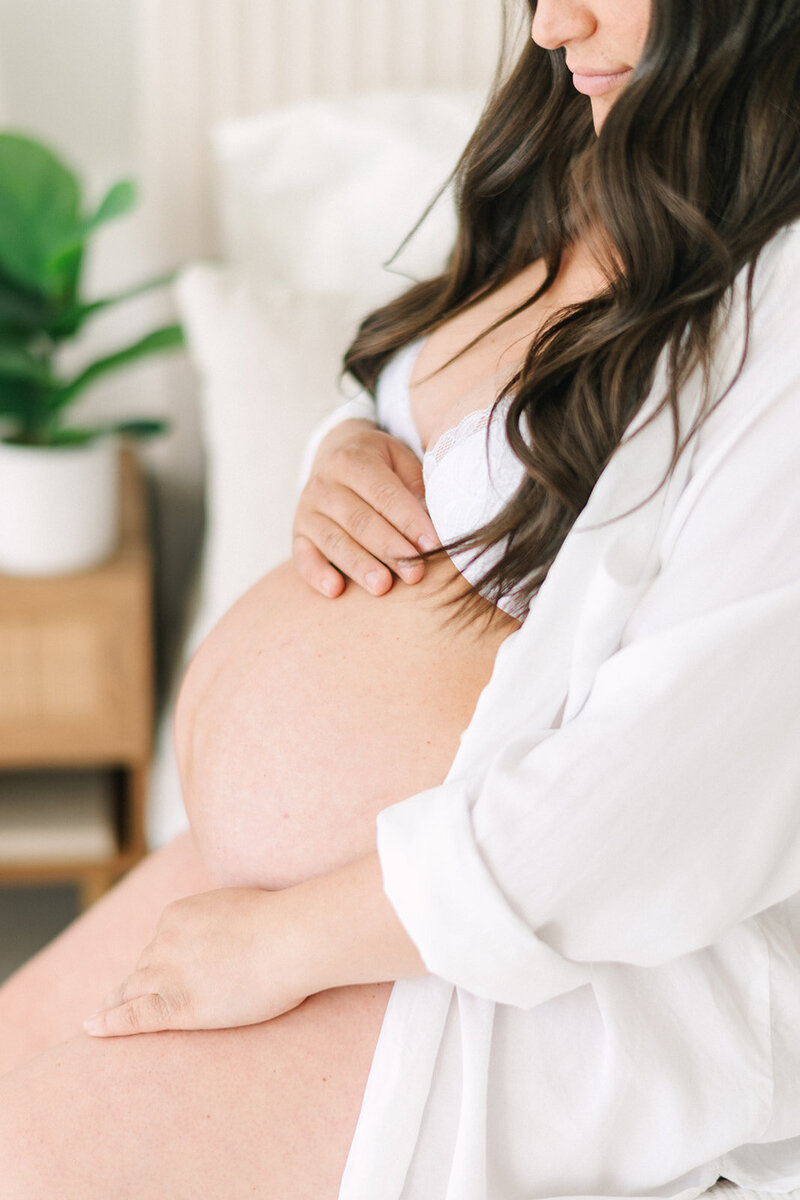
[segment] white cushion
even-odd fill
[[[398,293],[411,278],[425,278],[441,270],[454,241],[455,220],[451,194],[444,195],[394,266],[395,275],[382,270],[382,264],[393,255],[450,174],[476,124],[485,95],[480,90],[405,92],[384,90],[332,99],[312,98],[267,113],[218,125],[212,132],[220,229],[225,258],[249,278],[311,292],[359,293],[377,302]]]
[[[302,449],[314,426],[344,398],[337,381],[343,355],[364,313],[364,301],[346,295],[300,293],[280,286],[255,290],[230,269],[199,263],[182,271],[175,288],[191,354],[201,373],[200,420],[206,455],[206,528],[200,584],[200,612],[189,642],[194,645],[246,589],[291,553],[291,526],[297,498],[297,480]]]

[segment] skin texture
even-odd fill
[[[191,831],[148,860],[0,991],[0,1133],[0,1168],[5,1200],[83,1200],[217,1197],[221,1200],[327,1200],[336,1196],[391,985],[362,981],[418,972],[420,964],[384,906],[374,855],[374,817],[383,806],[442,780],[502,641],[517,625],[502,616],[476,639],[475,630],[443,636],[435,588],[448,582],[445,563],[412,585],[396,581],[380,600],[344,579],[336,605],[308,586],[289,564],[271,573],[237,603],[199,651],[187,675],[176,715],[176,738]],[[227,1029],[169,1030],[126,1037],[88,1037],[79,1022],[109,991],[112,1009],[127,1002],[124,983],[146,946],[154,947],[155,970],[174,980],[203,1022],[259,1017],[259,1009],[231,1013],[203,988],[209,974],[185,956],[199,939],[224,971],[243,971],[234,943],[264,932],[256,911],[277,913],[276,905],[253,906],[253,889],[285,889],[275,936],[304,960],[323,955],[321,973],[283,963],[288,986],[275,1007],[295,1003],[306,986],[327,988],[274,1018]],[[359,473],[345,454],[331,475],[323,446],[317,467],[350,493],[332,516],[357,544],[365,506],[392,526],[392,505],[382,511],[370,465],[378,433],[364,428]],[[626,62],[630,46],[615,48],[599,18],[622,5],[542,2],[536,16],[544,24],[558,7],[573,22],[551,32],[569,51],[602,47],[608,57],[577,64],[598,69]],[[429,343],[414,382],[414,411],[432,418],[425,439],[456,420],[464,382],[441,371],[433,407],[423,401],[423,376],[449,357],[447,325]],[[476,387],[502,370],[508,345],[474,348],[470,379]],[[560,282],[566,299],[591,295],[585,265]],[[476,306],[473,332],[487,325],[489,313]],[[269,956],[261,950],[255,957],[259,985]],[[329,543],[316,549],[329,565]],[[235,988],[223,1003],[240,1003]],[[342,924],[326,923],[333,908]]]
[[[593,75],[633,71],[641,56],[646,41],[651,15],[651,0],[538,0],[531,32],[532,40],[544,49],[555,50],[565,47],[567,67],[575,74]],[[590,97],[595,128],[598,135],[607,115],[628,79],[624,78],[602,95]]]

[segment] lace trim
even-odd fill
[[[425,453],[425,459],[431,458],[437,465],[459,443],[479,431],[487,428],[490,421],[492,408],[484,408],[467,413],[454,427],[445,431]]]

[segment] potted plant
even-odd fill
[[[160,328],[67,376],[59,367],[59,353],[96,313],[171,281],[172,275],[155,278],[109,298],[86,301],[80,290],[87,241],[103,224],[128,212],[136,202],[135,186],[127,180],[113,185],[93,213],[85,211],[81,182],[68,164],[44,144],[12,132],[0,134],[0,572],[27,575],[49,575],[87,569],[114,552],[119,530],[119,439],[152,437],[168,428],[161,420],[112,421],[79,425],[70,421],[75,401],[98,379],[137,360],[184,345],[184,334],[178,323]]]

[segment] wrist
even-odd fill
[[[295,944],[302,992],[308,994],[346,985],[385,982],[427,974],[418,951],[406,932],[384,892],[378,854],[374,854],[288,889],[282,895],[289,911],[289,924]]]

